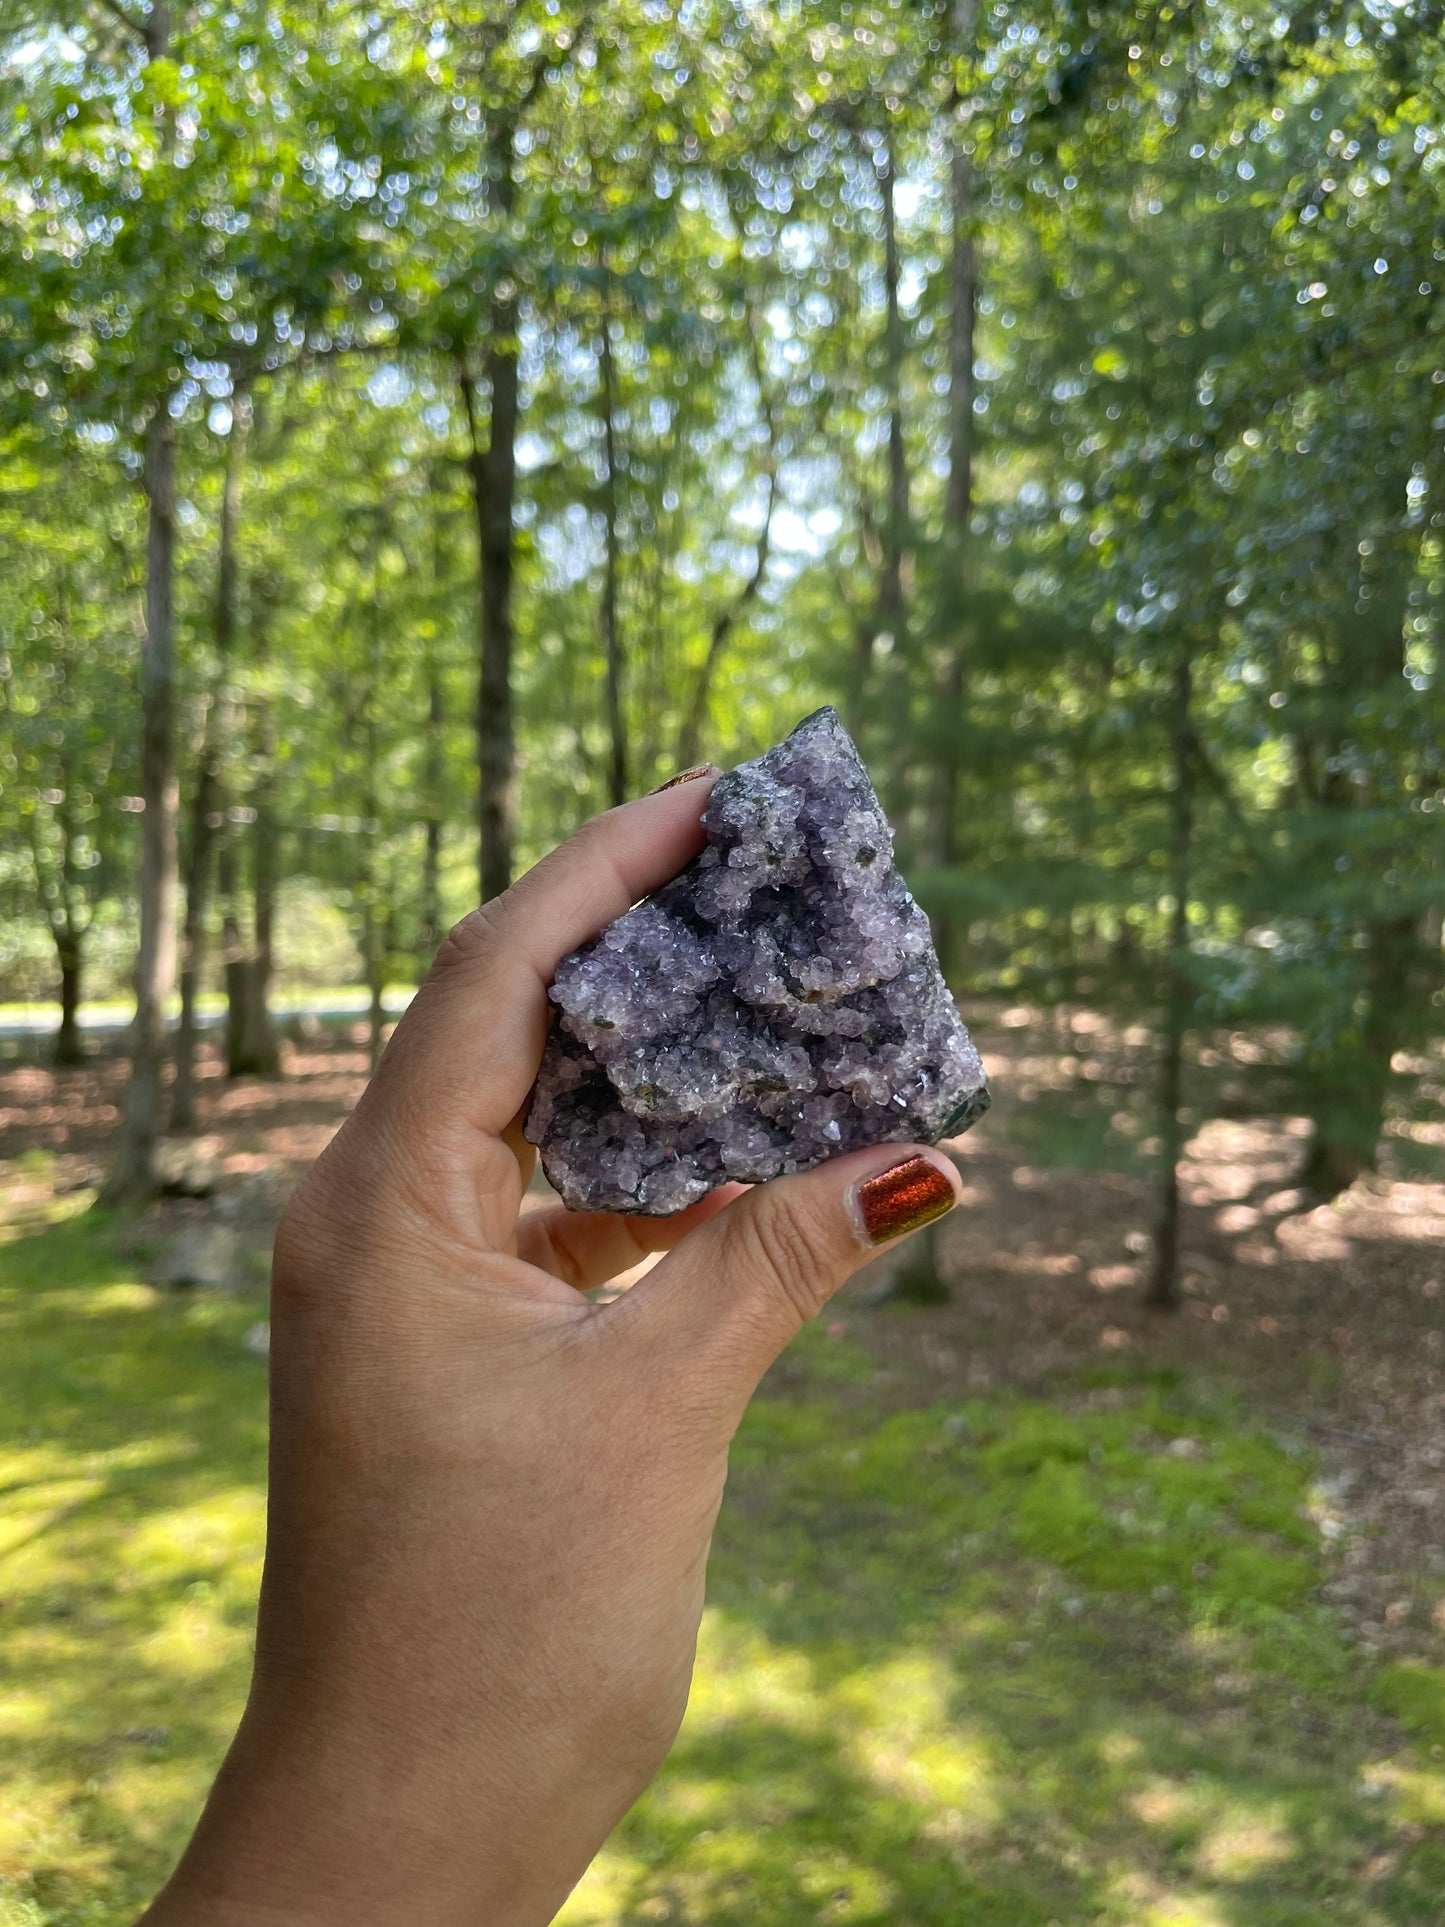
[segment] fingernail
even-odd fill
[[[946,1214],[958,1202],[955,1187],[940,1164],[922,1155],[914,1155],[857,1183],[847,1199],[854,1222],[868,1243],[883,1244],[911,1232]]]
[[[705,763],[690,768],[672,777],[648,792],[649,795],[654,795],[716,773],[715,766],[709,763]]]

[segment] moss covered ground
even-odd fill
[[[886,1388],[868,1351],[836,1325],[816,1325],[745,1423],[719,1533],[693,1706],[673,1759],[564,1911],[569,1925],[899,1923],[904,1927],[1318,1927],[1438,1927],[1445,1919],[1445,1672],[1360,1657],[1319,1589],[1322,1551],[1308,1514],[1315,1466],[1213,1373],[1116,1360],[1063,1373],[1040,1394],[1002,1390],[968,1400]],[[0,1927],[118,1927],[132,1920],[182,1842],[236,1715],[245,1684],[263,1527],[264,1369],[240,1341],[260,1310],[255,1298],[155,1293],[112,1230],[92,1214],[30,1229],[0,1249]]]

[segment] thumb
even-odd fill
[[[767,1368],[804,1323],[817,1314],[846,1279],[894,1242],[945,1214],[959,1202],[963,1190],[958,1172],[944,1153],[932,1147],[885,1145],[832,1160],[810,1171],[756,1186],[692,1232],[628,1296],[633,1314],[650,1323],[652,1340],[681,1368],[705,1364],[719,1385],[744,1403]]]

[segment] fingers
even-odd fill
[[[584,1292],[602,1284],[654,1253],[671,1250],[687,1235],[745,1191],[742,1185],[729,1185],[717,1190],[686,1210],[666,1219],[606,1213],[577,1213],[558,1207],[528,1213],[517,1226],[517,1255]]]
[[[548,1019],[547,989],[558,961],[685,867],[706,842],[699,821],[716,772],[708,767],[697,778],[618,807],[592,820],[500,896],[468,915],[443,942],[431,972],[398,1025],[363,1104],[373,1113],[383,1106],[404,1122],[404,1137],[429,1152],[441,1137],[467,1131],[502,1132],[526,1099],[539,1062]]]
[[[930,1147],[892,1145],[848,1155],[806,1172],[753,1188],[688,1235],[614,1310],[649,1323],[652,1336],[678,1367],[701,1366],[737,1414],[772,1361],[804,1322],[815,1315],[843,1282],[891,1243],[943,1215],[959,1201],[962,1180],[946,1155]]]

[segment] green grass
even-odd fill
[[[865,1352],[815,1327],[742,1431],[717,1544],[694,1703],[675,1756],[566,1908],[569,1927],[847,1923],[912,1927],[1266,1927],[1437,1927],[1445,1914],[1445,1773],[1430,1750],[1445,1733],[1443,1677],[1426,1669],[1364,1667],[1314,1594],[1322,1573],[1304,1509],[1313,1471],[1211,1381],[1111,1371],[1061,1386],[1053,1402],[1000,1398],[901,1411],[884,1409]],[[256,1301],[156,1295],[117,1257],[103,1224],[86,1217],[0,1248],[0,1927],[120,1927],[131,1920],[178,1850],[236,1714],[245,1684],[262,1531],[263,1371],[239,1343]]]

